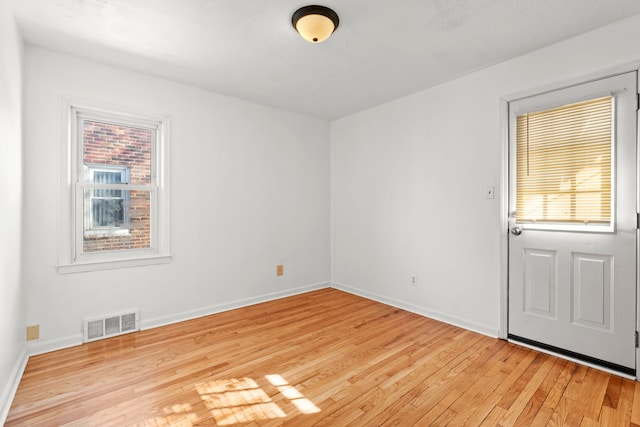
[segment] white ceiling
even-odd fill
[[[290,16],[298,7],[316,3],[297,0],[13,0],[13,8],[26,42],[203,87],[221,93],[268,105],[330,119],[335,119],[389,101],[556,42],[640,13],[640,0],[325,0],[320,3],[335,10],[340,15],[340,26],[331,38],[322,44],[313,45],[304,41],[293,29]]]

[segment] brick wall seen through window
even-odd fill
[[[109,190],[92,188],[85,190],[85,219],[83,241],[83,251],[86,253],[130,249],[150,248],[151,244],[150,237],[151,213],[151,195],[149,190]],[[84,182],[105,183],[94,177],[107,175],[94,172],[101,169],[106,170],[126,170],[130,185],[150,185],[152,180],[152,146],[154,135],[153,130],[87,120],[83,127],[83,160],[85,167]],[[123,213],[114,212],[112,216],[120,220],[112,222],[101,222],[96,220],[97,212],[102,216],[109,214],[108,209],[124,209]]]

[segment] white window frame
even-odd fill
[[[509,187],[510,216],[509,221],[509,228],[517,226],[523,229],[555,231],[567,231],[605,233],[616,233],[617,217],[616,141],[617,129],[616,121],[617,113],[617,101],[616,94],[606,90],[596,90],[586,93],[581,93],[582,85],[577,85],[575,89],[570,89],[576,91],[576,96],[567,95],[565,91],[547,96],[550,100],[542,105],[538,100],[545,92],[539,94],[510,101],[509,111],[509,149],[515,154],[516,127],[515,122],[518,115],[555,108],[563,105],[575,103],[606,96],[612,96],[612,120],[611,165],[611,204],[610,223],[605,225],[596,225],[592,224],[584,225],[579,223],[527,222],[519,222],[515,220],[516,185]],[[516,183],[516,170],[515,166],[509,170],[511,182]]]
[[[59,274],[166,263],[171,262],[169,218],[169,147],[170,125],[169,119],[125,112],[119,109],[61,99],[60,103],[61,121],[61,188],[60,201],[59,262],[57,267]],[[113,189],[150,191],[151,201],[150,248],[93,252],[85,253],[83,249],[85,214],[84,209],[85,191],[97,185],[84,179],[86,171],[83,156],[83,128],[82,124],[83,120],[96,121],[153,130],[151,185],[109,184]],[[128,230],[111,230],[116,236]],[[106,233],[110,230],[91,230],[90,232]]]

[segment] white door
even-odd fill
[[[633,72],[510,102],[509,183],[510,232],[509,237],[509,303],[508,332],[510,338],[563,353],[630,374],[635,374],[637,186],[636,123],[637,75]]]

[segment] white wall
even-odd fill
[[[0,424],[3,424],[18,380],[26,360],[25,345],[25,309],[24,292],[21,285],[20,268],[21,262],[22,164],[22,44],[7,0],[0,0],[0,223],[2,227],[0,238]]]
[[[226,97],[189,86],[29,46],[25,53],[24,207],[23,280],[27,294],[26,324],[41,324],[41,340],[32,347],[40,351],[79,342],[82,317],[138,307],[145,327],[323,286],[328,283],[448,321],[495,335],[500,327],[500,196],[490,201],[483,197],[487,185],[500,186],[501,131],[500,97],[566,81],[640,59],[639,16],[447,83],[331,123]],[[63,275],[57,273],[59,176],[58,160],[60,154],[58,98],[63,96],[92,100],[150,114],[172,117],[172,264]],[[285,264],[285,277],[275,277],[275,264]],[[410,287],[410,276],[418,275],[418,286]]]
[[[41,340],[34,345],[37,352],[79,341],[83,317],[139,307],[142,326],[147,327],[327,285],[329,280],[329,126],[327,122],[222,96],[193,87],[29,46],[25,50],[25,189],[24,281],[27,291],[27,324],[40,324]],[[82,98],[121,107],[125,110],[171,117],[171,232],[173,260],[171,264],[60,275],[56,270],[58,243],[59,158],[60,154],[58,97]],[[276,264],[284,264],[284,276],[276,277]]]
[[[500,187],[502,136],[500,98],[553,85],[596,73],[606,74],[608,68],[640,60],[640,15],[618,23],[375,108],[336,121],[331,124],[331,239],[332,281],[336,286],[493,335],[498,335],[500,325],[501,249],[500,192],[493,201],[484,198],[486,186]],[[411,274],[418,274],[418,286],[410,287]]]

